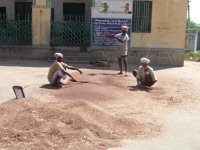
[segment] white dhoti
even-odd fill
[[[62,70],[59,70],[57,71],[53,74],[52,80],[51,78],[50,83],[53,84],[54,84],[56,79],[57,79],[57,77],[63,78],[67,78],[67,77],[63,72]]]

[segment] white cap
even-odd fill
[[[140,60],[140,64],[141,63],[149,64],[150,62],[150,60],[146,58],[141,58]]]

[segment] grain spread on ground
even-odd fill
[[[34,99],[25,99],[21,100],[11,100],[5,103],[0,106],[0,146],[9,149],[48,149],[49,147],[57,149],[85,149],[83,148],[92,149],[104,149],[113,145],[118,145],[118,140],[125,138],[138,138],[156,134],[159,128],[160,127],[150,124],[143,124],[135,120],[127,119],[118,117],[110,114],[92,104],[81,101],[71,102],[67,104],[61,103],[42,103]]]

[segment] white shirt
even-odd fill
[[[138,68],[137,78],[136,76],[136,78],[141,81],[145,81],[145,68],[141,66]],[[148,72],[150,73],[152,80],[153,81],[157,81],[157,78],[154,72],[153,68],[152,68],[149,66],[147,66]]]
[[[122,34],[124,33],[120,33],[115,36],[124,42],[122,42],[118,41],[119,45],[118,43],[119,46],[118,47],[119,56],[120,55],[124,56],[128,54],[128,45],[129,37],[127,33],[124,35]]]

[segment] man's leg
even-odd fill
[[[135,78],[137,75],[137,70],[133,70],[132,73]]]
[[[150,74],[147,75],[146,73],[145,78],[145,84],[144,82],[145,86],[151,87],[149,86],[152,86],[155,82],[152,81],[152,78]]]
[[[127,56],[123,56],[122,58],[123,60],[125,71],[125,76],[127,72],[128,63],[127,62]]]
[[[54,85],[58,85],[59,84],[61,79],[66,76],[64,74],[62,71],[63,70],[57,70],[54,74],[52,78],[51,83]]]
[[[137,70],[133,70],[132,73],[135,78],[137,77],[138,71]],[[135,79],[137,80],[137,85],[139,86],[143,86],[143,81],[142,83],[139,79]]]
[[[122,71],[122,57],[120,56],[118,56],[118,61],[120,72],[117,74],[123,74]]]
[[[53,84],[53,85],[57,85],[60,84],[60,80],[63,78],[59,76],[57,76]]]

